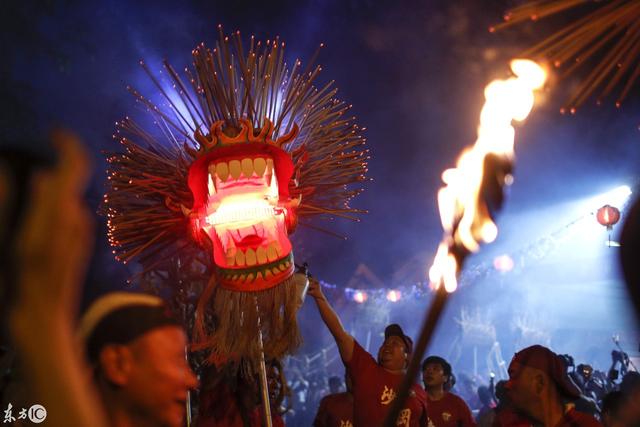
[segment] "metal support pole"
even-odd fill
[[[192,420],[191,411],[191,393],[189,390],[187,393],[187,399],[185,405],[186,405],[186,409],[187,427],[191,427]]]
[[[185,404],[186,408],[186,427],[191,427],[192,421],[192,416],[191,397],[192,395],[191,390],[188,390]],[[187,325],[187,312],[186,308],[187,304],[183,301],[181,305],[182,307],[182,315],[183,325]],[[185,358],[187,365],[191,370],[191,365],[189,359],[189,344],[185,348]],[[180,287],[180,293],[184,296],[184,289]],[[180,269],[180,260],[178,257],[178,269]]]
[[[263,411],[263,427],[272,427],[272,421],[270,404],[268,383],[266,369],[262,331],[261,328],[261,321],[257,299],[258,298],[254,296],[256,306],[256,310],[258,310],[258,343],[260,351],[259,370]]]
[[[191,401],[191,395],[192,395],[190,390],[187,391],[187,396],[185,404],[186,414],[186,427],[191,427],[192,420]],[[188,346],[189,345],[185,346],[185,359],[190,370],[190,367],[188,355]]]

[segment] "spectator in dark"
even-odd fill
[[[385,327],[384,341],[378,351],[376,360],[366,352],[354,338],[346,332],[339,318],[325,297],[317,280],[311,279],[308,294],[314,298],[320,314],[336,342],[343,362],[347,368],[353,384],[354,408],[354,427],[373,427],[382,425],[403,380],[413,350],[413,342],[396,323]],[[415,384],[400,413],[396,425],[408,427],[426,426],[426,397],[422,388]]]
[[[187,336],[178,321],[171,315],[161,299],[151,295],[116,292],[99,297],[89,308],[82,317],[79,330],[86,347],[88,357],[93,369],[95,382],[112,426],[147,426],[182,427],[185,421],[186,403],[189,391],[197,386],[198,382],[186,359]]]
[[[347,373],[345,376],[346,392],[339,392],[339,388],[340,381],[339,377],[331,377],[329,381],[331,391],[338,389],[322,399],[312,427],[353,427],[354,423],[354,401],[352,391],[352,383]],[[332,387],[332,379],[334,379],[333,383],[334,387]]]
[[[449,381],[452,370],[450,365],[444,358],[437,356],[429,356],[422,362],[422,376],[423,382],[427,396],[427,410],[429,421],[429,426],[440,427],[470,427],[476,425],[470,410],[462,398],[452,393],[445,390],[445,384]]]
[[[582,364],[578,364],[573,370],[569,371],[569,366],[566,362],[567,358],[571,360],[571,366],[573,366],[573,357],[566,355],[561,355],[562,359],[565,360],[565,364],[570,380],[577,386],[580,391],[580,397],[576,399],[573,403],[577,411],[589,414],[595,417],[600,413],[599,408],[592,394],[587,395],[589,386],[593,373],[593,369],[590,365]]]
[[[284,405],[285,398],[289,397],[290,393],[284,375],[281,363],[278,359],[271,359],[266,362],[266,370],[270,408],[272,423],[273,427],[284,427],[285,423],[282,417],[288,410]],[[263,425],[263,408],[261,396],[258,396],[257,400],[259,404],[252,413],[251,422],[251,427],[259,427]]]
[[[619,418],[623,424],[623,425],[637,427],[640,423],[640,374],[636,371],[629,371],[622,379],[619,390],[622,394],[623,404],[619,411]]]
[[[195,423],[195,427],[251,427],[251,415],[259,403],[260,396],[258,386],[254,378],[247,379],[238,371],[231,369],[218,369],[214,366],[207,366],[202,372],[202,387],[199,394],[200,398],[198,413]]]
[[[578,398],[574,400],[573,404],[576,411],[588,414],[594,417],[598,417],[600,413],[600,409],[594,399],[593,399],[582,394]]]
[[[200,396],[200,407],[195,427],[261,427],[263,423],[263,413],[260,389],[260,381],[258,376],[245,377],[241,372],[235,369],[224,369],[218,370],[214,367],[209,367],[204,371],[206,388],[201,389]],[[272,426],[277,427],[284,427],[284,421],[282,417],[286,410],[283,406],[284,400],[288,395],[288,389],[285,382],[280,362],[276,358],[265,362],[266,368]]]
[[[621,419],[621,409],[624,401],[622,392],[618,390],[609,393],[602,399],[602,406],[601,419],[604,427],[624,427],[625,423]]]
[[[290,380],[289,384],[292,395],[291,400],[293,410],[289,414],[288,419],[293,421],[295,425],[309,424],[309,421],[304,422],[303,418],[309,411],[309,393],[310,383],[304,376],[301,370],[298,366],[294,365],[289,368],[289,376]]]
[[[328,383],[329,389],[330,394],[336,394],[341,392],[342,386],[342,380],[337,376],[332,376],[328,379]]]
[[[620,384],[620,391],[625,395],[629,395],[635,390],[640,389],[640,373],[635,371],[628,371],[624,376]]]
[[[479,426],[489,426],[493,423],[494,411],[496,405],[489,387],[485,386],[480,386],[477,391],[479,399],[482,405],[476,416],[476,421]]]
[[[510,378],[507,384],[509,397],[514,406],[526,414],[544,427],[567,427],[571,426],[596,427],[602,425],[592,416],[576,411],[572,403],[580,397],[580,390],[569,378],[564,363],[558,355],[547,348],[539,345],[535,345],[519,351],[513,358],[509,367],[509,374]]]
[[[455,388],[452,388],[453,392],[463,399],[467,405],[472,410],[479,409],[481,405],[477,395],[477,389],[475,377],[462,371],[454,382]]]
[[[582,390],[582,395],[588,399],[590,405],[594,405],[597,411],[597,402],[601,401],[606,393],[607,389],[608,383],[604,373],[593,369],[592,366],[585,364],[579,364],[574,371],[569,373],[570,376],[573,381]],[[579,411],[580,409],[579,405],[575,406]]]

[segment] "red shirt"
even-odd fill
[[[429,422],[429,427],[475,427],[476,425],[470,410],[462,398],[449,392],[445,392],[442,398],[438,400],[431,400],[427,395],[427,407]]]
[[[556,427],[602,427],[602,424],[599,422],[592,416],[588,414],[577,411],[572,408],[565,413],[558,424],[556,424]]]
[[[353,427],[354,423],[354,407],[353,394],[345,392],[327,395],[321,400],[320,405],[313,424],[314,427]]]
[[[579,412],[572,408],[568,409],[555,427],[602,427],[602,424],[596,420],[593,416],[585,413]],[[496,417],[493,424],[494,427],[529,427],[535,425],[522,416],[517,414],[514,410],[508,408],[504,408],[501,410],[496,412]]]
[[[255,427],[259,427],[263,426],[263,420],[262,405],[260,405],[254,409],[250,415],[250,426]],[[286,427],[283,418],[277,413],[277,409],[272,407],[271,410],[271,418],[273,427]]]
[[[499,406],[495,409],[495,415],[492,427],[532,427],[534,423],[524,416],[519,413],[514,409],[508,406]]]
[[[201,393],[200,410],[195,425],[197,427],[243,427],[244,425],[241,414],[241,410],[230,388],[227,383],[221,381],[215,389]]]
[[[350,361],[345,363],[351,377],[353,385],[354,405],[354,427],[371,427],[382,426],[384,420],[404,378],[404,374],[392,374],[376,363],[373,357],[362,348],[356,340],[354,344],[353,354]],[[415,383],[404,407],[401,411],[396,426],[413,427],[426,426],[426,392]]]
[[[244,420],[240,412],[244,410],[239,406],[228,384],[222,382],[214,390],[202,394],[200,405],[201,410],[195,424],[196,427],[244,427]],[[255,427],[261,427],[263,415],[261,404],[249,412],[246,409],[246,417],[250,426]],[[275,408],[271,408],[272,423],[273,427],[286,427],[282,418],[277,412]]]

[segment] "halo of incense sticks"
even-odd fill
[[[128,117],[116,123],[115,139],[123,146],[123,151],[107,153],[108,175],[107,188],[101,210],[107,218],[109,239],[117,259],[126,263],[137,258],[142,264],[145,272],[154,266],[154,258],[180,244],[189,247],[195,245],[189,238],[189,222],[181,208],[192,206],[193,200],[187,184],[188,168],[196,157],[199,145],[194,136],[196,130],[206,135],[214,122],[224,120],[226,126],[237,127],[241,119],[249,119],[254,127],[260,129],[267,117],[274,125],[273,140],[288,133],[296,123],[301,131],[294,141],[283,148],[293,157],[294,174],[288,190],[292,198],[303,197],[296,213],[303,218],[315,217],[356,219],[364,211],[350,207],[350,201],[363,191],[362,185],[366,178],[368,154],[362,129],[348,113],[351,106],[336,98],[337,89],[332,81],[319,88],[313,85],[322,68],[312,62],[305,69],[297,59],[290,69],[284,59],[284,43],[278,39],[263,43],[251,37],[246,52],[239,32],[228,38],[219,26],[219,38],[214,49],[209,49],[202,43],[193,50],[193,64],[181,75],[165,60],[163,64],[169,83],[159,80],[142,60],[141,64],[162,97],[164,106],[156,104],[132,87],[127,88],[153,117],[155,128],[149,129]]]
[[[568,111],[572,113],[589,98],[595,95],[598,104],[616,89],[621,87],[615,102],[616,106],[620,106],[640,76],[640,2],[633,0],[617,0],[598,2],[587,0],[539,0],[528,2],[507,12],[504,17],[504,22],[492,27],[491,31],[503,29],[528,20],[537,20],[569,10],[581,5],[592,4],[595,9],[575,20],[522,53],[522,57],[543,58],[548,60],[557,67],[565,67],[561,77],[565,77],[585,67],[585,64],[596,64],[585,75],[560,112]]]

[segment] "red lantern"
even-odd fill
[[[620,211],[615,207],[609,205],[605,205],[598,210],[596,216],[597,219],[600,224],[610,229],[620,220]]]

